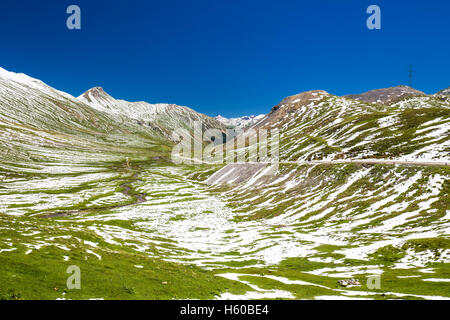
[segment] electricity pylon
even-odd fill
[[[409,87],[413,87],[413,66],[411,65],[409,65],[409,71],[408,69],[409,77],[409,84],[408,82]]]

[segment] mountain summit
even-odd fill
[[[423,92],[415,89],[404,85],[399,85],[399,86],[387,88],[378,89],[359,94],[354,94],[346,95],[345,97],[365,102],[384,104],[390,104],[395,102],[403,98],[414,96],[422,96],[427,95]]]
[[[110,108],[118,102],[116,100],[104,91],[103,87],[94,87],[85,92],[77,99],[81,101],[100,111],[111,112],[115,109]]]
[[[300,110],[304,110],[310,106],[314,106],[314,103],[319,101],[323,99],[324,97],[331,96],[328,92],[321,90],[314,90],[301,93],[296,95],[290,96],[284,99],[278,104],[272,108],[269,114],[264,118],[259,121],[256,125],[256,127],[263,127],[267,125],[275,124],[279,124],[284,120],[281,120],[291,115],[296,113]]]
[[[88,100],[90,100],[90,96],[91,96],[97,99],[102,97],[106,97],[106,98],[110,97],[104,90],[102,87],[94,87],[83,93],[81,96]]]

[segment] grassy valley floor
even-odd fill
[[[344,164],[334,165],[281,165],[276,176],[257,179],[251,186],[208,186],[201,183],[220,167],[214,166],[176,166],[161,160],[140,160],[128,165],[123,161],[105,163],[64,165],[55,163],[20,167],[3,163],[0,168],[0,299],[7,299],[325,299],[330,298],[351,299],[425,299],[450,298],[449,167],[434,167]],[[66,283],[68,278],[67,267],[77,265],[81,271],[81,289],[68,290]],[[337,280],[359,278],[360,286],[342,287]]]

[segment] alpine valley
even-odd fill
[[[0,299],[450,299],[450,88],[429,94],[404,86],[374,90],[365,93],[339,96],[320,90],[305,92],[285,98],[266,115],[230,119],[206,116],[187,107],[171,104],[124,101],[114,98],[98,86],[76,97],[52,88],[38,79],[0,69]],[[202,130],[215,129],[226,134],[227,129],[246,130],[242,134],[250,137],[259,129],[279,130],[279,163],[275,171],[269,162],[222,164],[175,164],[170,156],[178,141],[172,132],[181,128],[194,138],[194,123],[203,123]],[[78,266],[81,273],[81,288],[72,290],[67,287],[69,266]],[[249,152],[250,145],[240,151]]]

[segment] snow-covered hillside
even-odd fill
[[[442,90],[440,90],[440,91],[435,94],[437,95],[450,95],[450,87],[447,88]]]
[[[132,148],[141,148],[146,149],[164,137],[159,133],[122,118],[115,117],[109,114],[95,109],[68,94],[52,88],[41,81],[22,74],[17,74],[0,68],[0,145],[3,151],[0,155],[0,159],[13,161],[26,160],[40,160],[44,161],[54,159],[69,161],[95,157],[101,152],[107,158],[126,153],[133,153]]]
[[[430,96],[407,96],[391,104],[376,104],[333,95],[321,90],[306,92],[286,98],[272,109],[270,113],[257,124],[255,128],[280,129],[280,156],[282,160],[290,161],[320,159],[329,159],[348,158],[353,159],[376,158],[410,160],[450,160],[450,98]]]
[[[221,123],[210,117],[196,112],[189,108],[168,104],[150,104],[143,102],[132,103],[121,100],[115,100],[100,88],[91,89],[78,99],[64,92],[55,89],[38,80],[23,74],[19,74],[0,68],[0,146],[3,151],[0,155],[0,159],[15,161],[22,160],[39,160],[44,161],[54,159],[64,160],[73,159],[98,159],[97,153],[103,153],[106,158],[116,159],[116,157],[124,158],[125,154],[139,156],[154,147],[170,149],[173,129],[181,128],[192,130],[194,121],[201,121],[206,129],[210,128],[225,129]]]
[[[194,126],[194,122],[202,122],[205,129],[211,128],[224,130],[224,125],[215,119],[199,113],[187,107],[173,104],[166,104],[162,103],[154,104],[150,104],[146,102],[130,102],[123,100],[119,100],[115,99],[108,94],[100,87],[96,87],[87,91],[77,98],[95,109],[115,116],[125,116],[136,121],[138,124],[150,127],[171,139],[171,134],[174,129],[183,128],[192,130]]]

